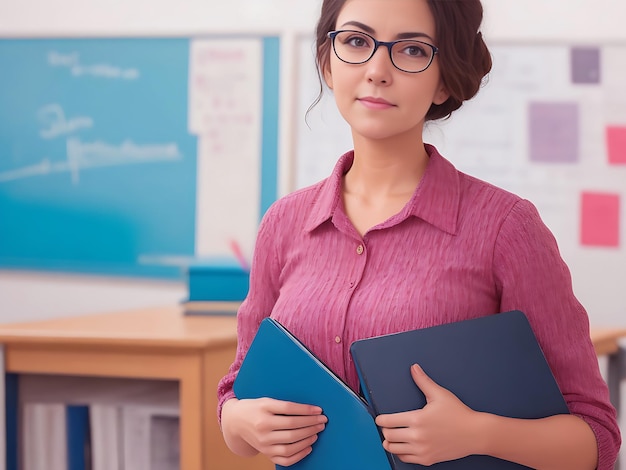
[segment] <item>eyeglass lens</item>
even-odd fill
[[[393,64],[398,68],[404,71],[411,72],[419,72],[425,70],[431,63],[434,53],[433,49],[429,44],[414,40],[401,40],[394,43],[391,49],[391,56]],[[367,34],[355,31],[340,31],[335,36],[333,45],[337,56],[341,60],[348,63],[357,64],[363,63],[369,60],[373,55],[376,45],[374,39]]]

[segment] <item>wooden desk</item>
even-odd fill
[[[626,337],[626,328],[591,328],[591,338],[598,356],[602,356],[606,355],[608,357],[607,382],[612,403],[618,414],[619,419],[621,408],[621,382],[626,376],[626,351],[619,343],[620,338]]]
[[[626,328],[591,328],[591,337],[597,356],[610,355],[617,353],[619,349],[619,339],[626,336]]]
[[[178,306],[16,324],[0,325],[0,344],[4,346],[5,371],[12,373],[51,374],[85,376],[98,376],[174,380],[179,381],[181,470],[215,470],[274,469],[273,465],[263,457],[248,459],[238,458],[229,451],[223,442],[216,418],[216,389],[218,381],[226,372],[235,355],[236,343],[236,318],[229,317],[184,316]],[[1,458],[0,468],[4,468],[6,462]]]

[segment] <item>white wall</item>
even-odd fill
[[[0,4],[0,36],[90,35],[178,35],[251,30],[267,32],[299,31],[308,33],[314,25],[321,0],[231,0],[227,1],[203,0],[26,0],[15,1],[2,0]],[[485,28],[487,35],[495,39],[610,41],[626,38],[623,21],[626,16],[626,3],[620,0],[483,0],[486,15]]]
[[[156,307],[167,305],[176,305],[186,298],[186,286],[178,282],[158,281],[120,278],[112,279],[99,277],[12,271],[0,271],[0,322],[6,322],[40,320],[57,317],[65,317],[108,312],[126,309]]]
[[[293,113],[296,90],[294,61],[298,34],[312,32],[321,0],[19,0],[0,0],[0,37],[95,36],[184,36],[226,32],[243,33],[247,32],[280,34],[283,49],[280,158],[282,171],[281,184],[282,192],[286,191],[290,164],[289,155],[294,147],[291,137],[293,133]],[[186,294],[183,283],[168,283],[131,280],[111,280],[94,277],[78,277],[26,273],[0,272],[0,322],[13,321],[127,308],[176,303]],[[487,40],[507,41],[605,43],[626,43],[626,28],[622,27],[626,14],[626,2],[619,0],[484,0],[486,18],[484,32]],[[614,318],[613,323],[626,324],[626,319]]]

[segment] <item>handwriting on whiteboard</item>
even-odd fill
[[[66,118],[63,108],[58,104],[50,104],[38,109],[37,116],[43,127],[40,131],[40,136],[44,139],[52,139],[56,137],[69,134],[82,129],[92,128],[94,124],[92,117],[80,116],[70,118]]]
[[[252,39],[227,40],[223,39],[197,39],[191,42],[190,57],[189,90],[189,127],[192,134],[201,135],[210,140],[213,154],[226,158],[231,151],[240,152],[241,141],[252,140],[256,142],[255,132],[260,124],[261,115],[262,52],[260,40]]]
[[[48,64],[53,67],[64,67],[68,69],[72,76],[77,77],[84,77],[89,76],[106,79],[135,80],[140,77],[140,73],[138,69],[134,68],[125,68],[105,63],[86,64],[81,62],[80,56],[77,52],[67,53],[63,53],[56,51],[52,51],[48,53]]]
[[[0,172],[0,183],[33,177],[66,172],[70,173],[72,183],[76,185],[80,182],[80,170],[135,164],[144,164],[148,163],[181,160],[183,157],[176,143],[154,144],[137,144],[130,140],[126,140],[117,146],[103,141],[83,142],[77,138],[73,137],[67,139],[67,153],[64,160],[53,161],[48,157],[42,159],[39,163],[11,170]]]

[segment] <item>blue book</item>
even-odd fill
[[[540,418],[569,412],[563,396],[525,315],[518,310],[443,325],[360,340],[351,344],[351,351],[359,376],[363,393],[377,415],[414,410],[426,406],[425,397],[413,381],[410,371],[411,364],[418,363],[434,381],[453,392],[459,399],[472,409],[515,418]],[[397,470],[411,470],[424,468],[440,470],[520,470],[528,467],[489,456],[475,455],[426,467],[402,462],[390,453],[393,468]]]
[[[18,470],[18,426],[19,388],[19,375],[15,373],[5,373],[5,413],[6,445],[6,470]]]
[[[249,272],[239,265],[232,262],[216,260],[200,262],[200,261],[191,264],[188,268],[187,278],[189,301],[241,301],[245,299],[249,289]]]
[[[240,399],[267,397],[320,406],[328,420],[325,429],[320,433],[311,453],[299,462],[289,467],[275,466],[292,470],[343,470],[347,469],[374,470],[390,470],[390,464],[381,442],[372,414],[366,402],[329,369],[296,338],[275,320],[267,318],[262,321],[234,383],[234,394]]]
[[[87,463],[90,459],[90,442],[89,407],[86,405],[66,405],[67,442],[68,470],[85,470],[88,468]]]

